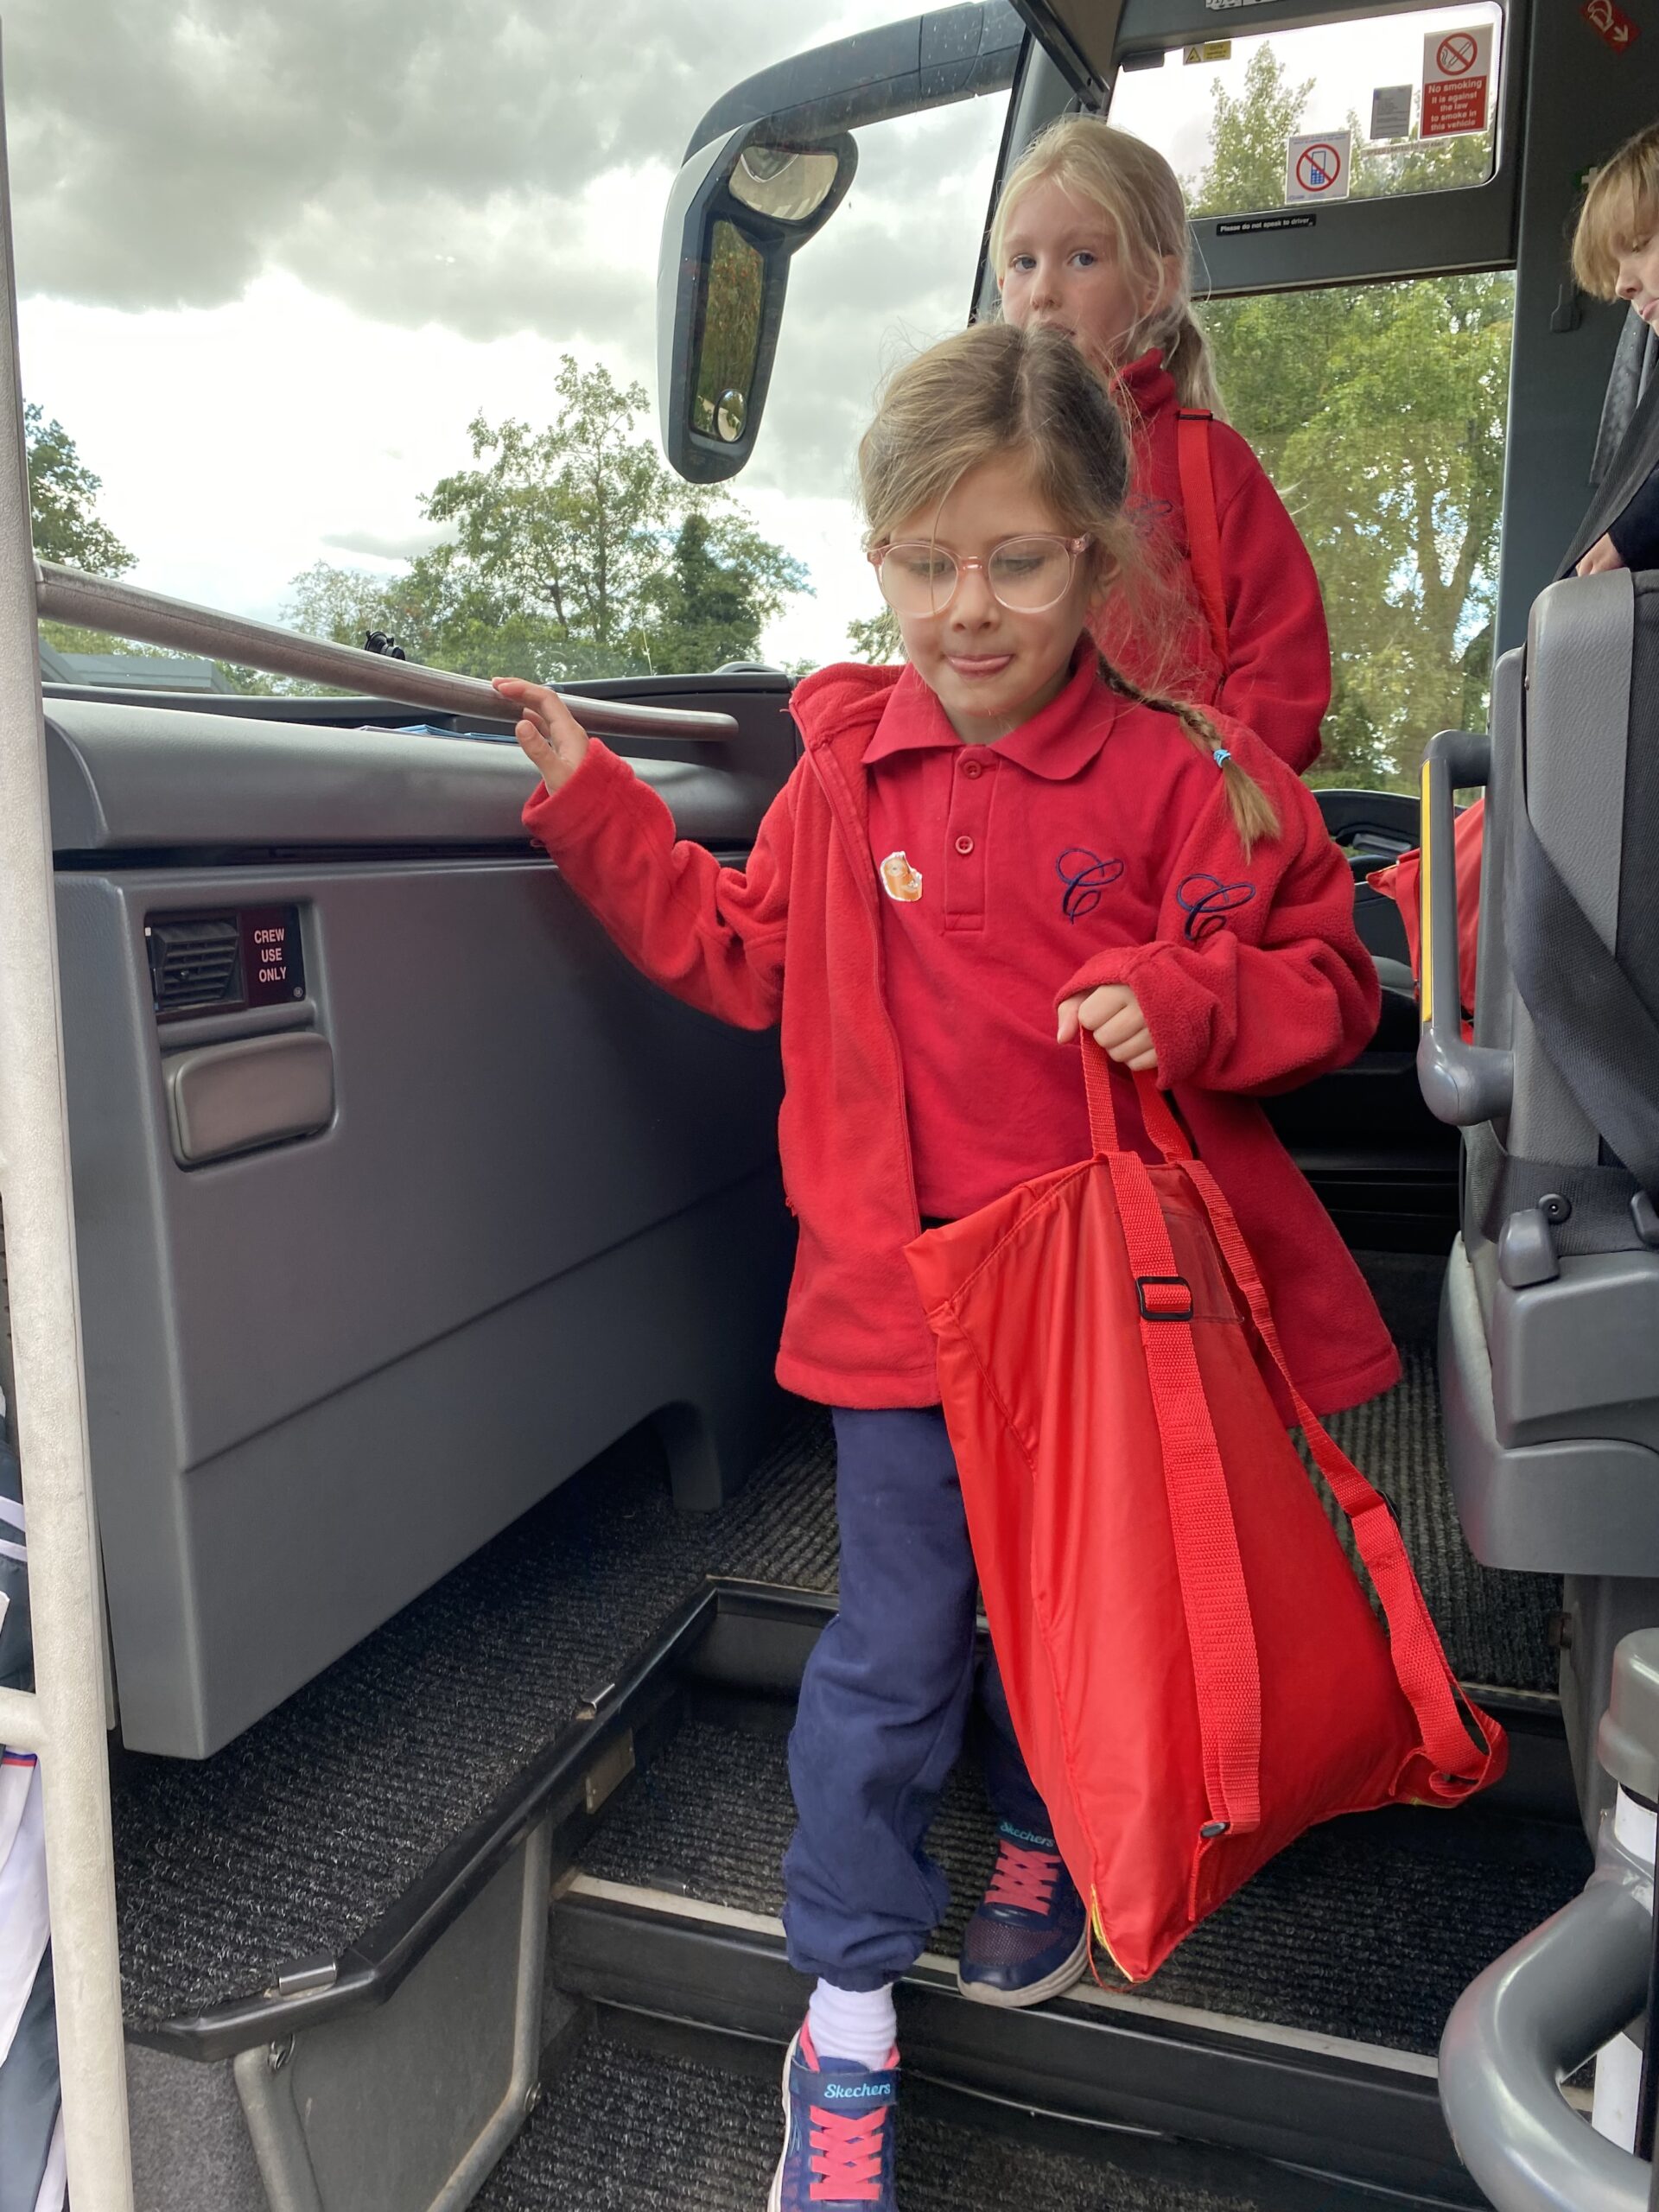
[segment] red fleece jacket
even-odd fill
[[[1177,440],[1179,408],[1173,382],[1155,350],[1129,365],[1120,379],[1126,412],[1135,427],[1135,462],[1129,506],[1160,572],[1170,572],[1192,607],[1192,618],[1160,656],[1147,653],[1141,632],[1128,632],[1109,603],[1098,632],[1103,649],[1136,682],[1218,709],[1249,728],[1298,773],[1306,771],[1320,753],[1320,724],[1330,702],[1332,676],[1328,633],[1318,578],[1297,528],[1249,443],[1230,426],[1213,421],[1209,432],[1229,652],[1224,677],[1192,581],[1189,538],[1180,485]]]
[[[692,1005],[744,1028],[781,1023],[785,1093],[779,1129],[785,1184],[801,1234],[776,1373],[785,1387],[815,1401],[858,1408],[937,1403],[934,1345],[901,1250],[919,1231],[899,1045],[884,1000],[877,878],[868,841],[868,774],[861,759],[899,671],[839,664],[804,680],[791,703],[807,751],[765,817],[745,869],[723,868],[704,848],[678,841],[664,801],[598,741],[556,796],[537,788],[524,815],[574,891],[643,973]],[[1131,985],[1143,1007],[1167,1086],[1239,1217],[1272,1299],[1290,1367],[1317,1410],[1357,1403],[1396,1379],[1398,1359],[1363,1281],[1328,1217],[1248,1093],[1288,1087],[1344,1063],[1364,1046],[1377,1018],[1376,972],[1353,928],[1351,881],[1309,791],[1247,730],[1226,728],[1227,743],[1273,797],[1284,829],[1244,863],[1218,774],[1166,715],[1123,709],[1105,743],[1130,774],[1166,777],[1161,908],[1155,940],[1098,950],[1057,996],[1113,980]],[[1190,883],[1197,874],[1255,889],[1217,929],[1195,931]]]

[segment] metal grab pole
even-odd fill
[[[308,636],[177,600],[122,581],[92,576],[44,561],[38,564],[37,612],[44,618],[248,664],[264,671],[486,721],[512,721],[512,711],[487,682]],[[561,695],[575,718],[591,734],[702,743],[728,741],[737,734],[735,719],[725,713],[659,708],[570,692]]]
[[[15,267],[0,78],[0,253],[4,262],[0,373],[0,1182],[16,1370],[17,1433],[29,1516],[29,1568],[36,1680],[33,1738],[41,1757],[58,2037],[70,2196],[77,2212],[131,2212],[132,2199],[103,1689],[95,1624],[101,1599],[92,1522],[59,1004],[53,871],[36,635],[35,582],[18,365]]]

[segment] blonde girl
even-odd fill
[[[1135,486],[1130,507],[1146,538],[1152,567],[1184,601],[1186,618],[1161,670],[1146,659],[1153,640],[1122,608],[1108,610],[1102,644],[1131,674],[1170,686],[1247,724],[1299,772],[1316,759],[1332,683],[1329,645],[1318,579],[1294,524],[1248,443],[1224,422],[1211,355],[1192,306],[1190,233],[1181,188],[1167,162],[1149,145],[1090,115],[1058,119],[1034,140],[1012,171],[995,216],[989,249],[1006,320],[1018,327],[1062,330],[1114,385],[1132,429]]]
[[[1392,1346],[1350,1256],[1251,1096],[1319,1073],[1361,1050],[1376,1021],[1375,970],[1354,933],[1350,877],[1308,792],[1264,744],[1232,722],[1154,698],[1100,658],[1092,636],[1137,561],[1124,429],[1104,386],[1067,340],[1000,324],[963,332],[895,374],[859,453],[870,554],[908,652],[904,667],[831,666],[798,684],[791,703],[805,751],[739,870],[684,841],[651,785],[577,726],[550,690],[503,679],[524,749],[543,779],[524,816],[575,893],[644,972],[696,1007],[749,1028],[780,1022],[785,1094],[779,1127],[784,1183],[800,1228],[777,1371],[785,1386],[834,1409],[841,1548],[839,1610],[807,1665],[790,1752],[798,1826],[783,1868],[789,1951],[811,1995],[784,2069],[785,2137],[770,2212],[893,2211],[894,1989],[944,1912],[946,1886],[924,1842],[975,1694],[976,1576],[927,1327],[902,1251],[926,1224],[966,1212],[1091,1149],[1076,1039],[1088,1029],[1120,1072],[1151,1070],[1173,1094],[1261,1258],[1293,1369],[1314,1405],[1329,1409],[1384,1388],[1397,1372]],[[962,1948],[961,1987],[980,2002],[1027,2005],[1075,1980],[1087,1954],[1083,1909],[1019,1753],[994,1675],[985,1687],[998,1862]],[[1125,1126],[1141,1128],[1126,1078]]]

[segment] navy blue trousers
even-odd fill
[[[789,1756],[798,1825],[785,1860],[785,1922],[793,1967],[849,1989],[871,1991],[912,1967],[947,1907],[948,1884],[923,1847],[944,1784],[960,1753],[975,1695],[976,1580],[957,1476],[940,1409],[835,1410],[840,1560],[839,1612],[823,1634],[806,1667]],[[985,1667],[980,1682],[987,1783],[995,1815],[1029,1831],[1048,1833],[1048,1817],[1024,1767],[995,1666]]]

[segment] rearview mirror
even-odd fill
[[[664,445],[671,466],[690,482],[715,483],[736,474],[750,458],[762,412],[785,302],[790,257],[828,221],[852,182],[858,162],[855,141],[846,133],[798,146],[771,143],[762,126],[734,129],[696,152],[681,171],[671,193],[663,235],[658,293],[658,386]]]

